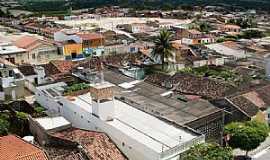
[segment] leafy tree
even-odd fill
[[[162,69],[164,69],[165,59],[167,59],[173,56],[172,51],[172,44],[170,42],[172,39],[172,33],[166,30],[161,30],[160,34],[154,42],[155,43],[155,47],[152,53],[153,57],[156,58],[160,58],[162,65]]]
[[[229,147],[222,147],[217,144],[211,144],[205,143],[207,144],[200,144],[195,146],[190,149],[184,157],[183,160],[233,160],[233,156],[232,149]]]
[[[234,24],[240,26],[240,27],[245,29],[246,28],[253,28],[257,26],[256,22],[250,17],[249,18],[245,18],[231,19],[228,21],[228,24]]]
[[[0,136],[3,136],[8,134],[8,131],[10,124],[7,120],[1,119],[0,120]]]
[[[264,36],[263,32],[258,30],[252,30],[254,29],[250,30],[247,30],[242,33],[241,38],[249,39],[254,38],[260,38],[264,37]]]
[[[208,33],[210,31],[211,27],[209,23],[205,22],[200,22],[198,25],[198,29],[199,31]]]
[[[265,140],[268,136],[269,130],[268,126],[266,124],[255,121],[252,121],[248,122],[240,123],[242,122],[236,122],[229,124],[226,126],[225,127],[225,134],[229,135],[230,137],[229,142],[228,140],[229,146],[231,146],[233,148],[238,148],[246,151],[246,156],[248,156],[248,152],[257,148],[261,143],[265,141]]]

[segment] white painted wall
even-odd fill
[[[59,97],[58,101],[64,105],[60,105],[54,98],[49,97],[41,91],[36,91],[36,100],[43,106],[47,109],[60,110],[60,114],[66,119],[71,122],[74,127],[87,130],[101,131],[106,133],[113,141],[122,152],[131,160],[160,160],[160,154],[149,148],[143,144],[128,136],[105,121],[103,121],[82,108],[75,105],[65,98],[63,97]]]
[[[110,120],[113,119],[114,115],[114,100],[105,102],[101,103],[98,103],[94,101],[92,101],[93,109],[93,113],[98,116],[99,116],[100,119],[106,121],[106,120]]]
[[[191,39],[186,38],[182,38],[182,43],[185,44],[189,44],[187,45],[193,44],[193,40]]]

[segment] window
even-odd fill
[[[32,59],[35,59],[36,58],[35,54],[32,54]]]
[[[83,116],[81,116],[81,119],[83,119]]]
[[[13,77],[13,71],[11,70],[9,70],[9,77]]]
[[[125,145],[125,143],[123,141],[122,144],[123,148]]]

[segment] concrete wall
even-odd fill
[[[63,98],[59,98],[59,102],[64,105],[60,112],[62,116],[64,116],[67,120],[71,122],[74,127],[87,130],[98,131],[105,132],[113,141],[118,147],[129,159],[134,160],[159,160],[160,155],[151,149],[133,139],[133,138],[126,135],[112,126],[96,117],[87,111],[79,107],[62,97]],[[49,102],[53,100],[49,98],[47,98],[44,94],[40,94],[40,96],[37,94],[36,98],[39,103],[46,108],[56,108],[60,105],[54,102]]]
[[[14,98],[16,99],[23,98],[25,95],[25,91],[24,87],[25,83],[25,80],[18,80],[20,81],[15,81],[16,86],[13,87],[3,88],[3,90],[5,94],[7,99],[9,99],[13,97],[13,95],[14,93],[16,97]]]
[[[30,131],[35,138],[36,141],[41,145],[46,145],[46,142],[48,142],[48,139],[46,131],[36,122],[35,121],[31,116],[28,117],[29,121],[29,127]]]

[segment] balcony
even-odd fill
[[[182,153],[188,150],[193,146],[197,144],[204,143],[205,141],[205,136],[203,135],[200,136],[195,138],[191,141],[185,142],[172,148],[162,152],[160,155],[160,159],[162,160],[163,159],[167,159],[171,157],[173,157]]]

